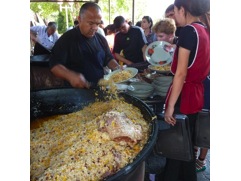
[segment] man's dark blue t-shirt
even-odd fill
[[[108,47],[108,44],[105,38],[101,35],[97,33],[91,38],[87,38],[80,33],[79,27],[77,27],[68,31],[61,36],[54,46],[52,51],[52,55],[50,59],[50,68],[58,64],[62,64],[67,68],[74,71],[81,73],[85,76],[86,80],[93,83],[97,83],[99,79],[103,78],[104,74],[103,66],[106,66],[113,57]]]

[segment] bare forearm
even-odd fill
[[[178,64],[176,72],[174,77],[173,84],[172,93],[170,97],[169,104],[170,106],[174,106],[182,90],[184,82],[186,78],[187,72],[188,63],[190,52],[190,50],[180,47],[179,46],[178,60]]]
[[[147,47],[147,45],[144,45],[142,49],[143,57],[144,60],[146,61],[145,51]]]
[[[107,67],[108,65],[108,69],[109,67],[111,70],[115,70],[118,66],[119,68],[119,65],[115,59],[113,59],[108,63]]]
[[[117,53],[115,53],[116,58],[118,61],[122,61],[124,63],[128,65],[132,64],[134,62],[130,62],[132,61],[126,59],[119,54]]]
[[[172,107],[174,107],[181,92],[183,87],[186,76],[185,74],[177,74],[174,76],[172,88],[172,92],[169,99],[168,105]]]
[[[81,73],[78,73],[74,71],[68,69],[64,66],[59,64],[55,66],[51,69],[51,70],[54,75],[58,77],[68,81],[73,87],[78,88],[89,88],[90,86],[90,84]]]
[[[176,103],[178,98],[181,93],[184,83],[185,79],[186,80],[188,65],[188,59],[190,54],[190,50],[179,47],[178,58],[178,64],[176,72],[174,78],[172,86],[171,94],[170,95],[167,108],[165,112],[165,121],[169,124],[173,125],[174,126],[176,124],[176,120],[173,116],[174,111],[174,107]]]
[[[68,81],[70,82],[71,78],[73,75],[73,74],[77,74],[75,72],[68,69],[64,66],[60,64],[59,64],[55,66],[51,69],[51,71],[55,76]]]

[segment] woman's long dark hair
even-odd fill
[[[207,27],[208,31],[210,31],[210,18],[209,14],[210,10],[210,0],[175,0],[174,4],[179,10],[182,7],[188,12],[192,15],[198,17],[202,17],[200,18],[204,21],[203,22]]]
[[[153,22],[151,17],[149,16],[145,16],[141,19],[146,19],[148,23],[152,23],[151,24],[149,28],[151,29],[153,25]]]
[[[209,32],[210,32],[210,12],[208,12],[200,16],[201,22],[202,22],[206,25]]]

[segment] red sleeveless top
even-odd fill
[[[181,92],[180,97],[180,112],[184,114],[191,114],[199,112],[203,107],[204,101],[204,91],[203,82],[209,73],[210,71],[210,36],[206,29],[203,25],[196,23],[194,23],[186,26],[192,26],[196,32],[197,36],[197,46],[195,55],[192,64],[188,67],[186,79]],[[176,48],[171,68],[171,72],[175,75],[178,63],[178,52]],[[166,109],[168,106],[168,102],[172,89],[172,83],[168,91],[166,99]]]

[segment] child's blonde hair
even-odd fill
[[[176,28],[175,21],[173,19],[169,18],[165,18],[163,19],[162,19],[157,22],[156,23],[153,27],[152,30],[153,32],[158,33],[164,33],[169,35],[170,34],[174,34],[176,30]]]

